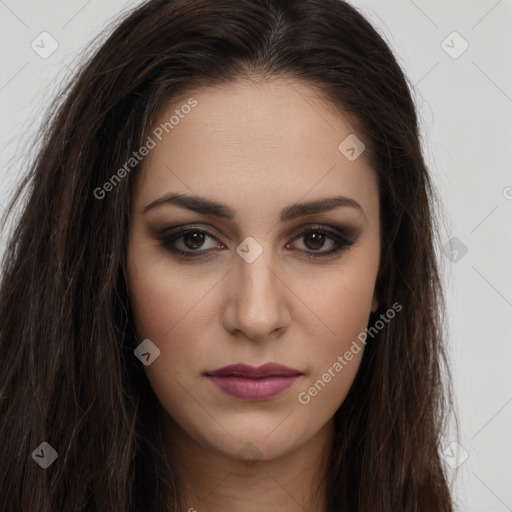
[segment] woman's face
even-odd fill
[[[317,96],[314,89],[295,81],[278,79],[259,84],[241,80],[224,86],[197,89],[166,108],[155,123],[134,199],[128,255],[130,296],[139,343],[148,339],[145,371],[154,390],[177,432],[203,448],[238,459],[247,450],[263,460],[271,460],[291,452],[320,436],[345,398],[357,372],[363,351],[354,352],[351,361],[343,357],[368,324],[370,310],[378,307],[374,294],[380,254],[379,200],[376,176],[362,156],[351,125]],[[211,374],[227,365],[243,364],[256,367],[273,362],[298,372],[289,374],[270,368],[263,375],[231,370],[216,376]],[[340,195],[349,201],[329,202]],[[169,200],[179,194],[184,200]]]

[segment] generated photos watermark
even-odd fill
[[[374,326],[367,328],[356,337],[359,341],[353,340],[349,350],[342,355],[338,355],[337,359],[307,391],[303,391],[298,394],[298,401],[303,405],[309,404],[312,398],[316,396],[320,391],[324,389],[329,382],[346,367],[353,358],[357,354],[363,349],[359,343],[366,345],[368,334],[373,338],[389,321],[395,317],[396,313],[402,311],[402,305],[396,302],[386,312],[380,315],[380,319],[375,322]]]
[[[183,105],[174,111],[176,115],[172,115],[169,120],[162,123],[153,130],[151,135],[148,136],[145,143],[138,150],[133,152],[132,155],[112,176],[102,187],[97,187],[93,193],[95,198],[100,200],[105,198],[108,192],[112,191],[120,182],[126,176],[148,155],[150,151],[156,147],[158,143],[163,140],[164,134],[168,134],[191,112],[192,108],[197,107],[198,101],[192,97]]]

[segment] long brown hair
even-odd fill
[[[404,310],[369,342],[352,388],[335,416],[336,434],[329,468],[328,511],[391,512],[452,512],[448,481],[438,451],[452,394],[442,332],[444,305],[436,250],[438,200],[422,155],[417,116],[408,81],[383,38],[355,8],[339,0],[151,0],[132,10],[92,54],[52,104],[44,121],[41,147],[3,217],[3,227],[25,193],[22,212],[12,231],[3,261],[0,301],[0,498],[1,511],[157,511],[178,510],[179,487],[175,473],[176,461],[169,461],[162,454],[161,408],[133,351],[136,344],[125,269],[131,202],[139,164],[100,200],[95,194],[142,144],[165,102],[198,86],[226,83],[240,77],[290,77],[318,88],[332,105],[351,118],[366,146],[365,154],[377,174],[380,192],[382,249],[380,274],[377,283],[380,309],[369,318],[373,322],[397,301]],[[56,461],[45,470],[33,461],[30,454],[45,440],[59,453]]]

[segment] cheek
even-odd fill
[[[173,333],[180,321],[186,314],[186,302],[187,288],[184,288],[179,277],[172,277],[180,273],[170,273],[164,257],[155,258],[156,251],[142,239],[137,239],[136,243],[130,246],[128,253],[128,274],[130,303],[133,315],[138,344],[147,338],[160,349],[160,356],[148,366],[143,367],[148,375],[169,368],[169,362],[173,362],[175,358],[169,357],[165,341]]]
[[[215,311],[209,292],[218,280],[212,273],[199,276],[197,270],[191,270],[175,265],[164,255],[155,256],[155,250],[146,249],[144,243],[139,243],[129,254],[128,266],[130,302],[132,308],[138,343],[148,338],[160,349],[160,356],[144,369],[156,392],[181,393],[177,401],[184,399],[182,385],[189,386],[193,377],[205,370],[205,348],[200,342],[212,327]],[[191,370],[196,370],[193,376]]]
[[[200,348],[194,340],[198,338],[199,331],[205,331],[193,320],[197,317],[199,302],[205,291],[203,287],[191,286],[180,272],[171,272],[165,262],[148,265],[138,266],[132,265],[129,270],[130,280],[130,301],[133,312],[138,344],[148,338],[160,349],[160,355],[148,366],[143,367],[152,388],[160,402],[171,416],[179,421],[184,421],[182,404],[184,400],[192,404],[198,402],[189,400],[191,392],[198,400],[198,390],[194,390],[188,381],[191,368],[197,368]]]
[[[376,271],[369,265],[349,265],[335,278],[323,281],[322,290],[317,292],[310,303],[311,309],[316,313],[319,336],[319,342],[311,343],[307,349],[312,362],[312,370],[306,381],[299,391],[298,402],[305,405],[321,417],[334,413],[344,400],[356,376],[365,348],[363,333],[367,329],[373,295]]]
[[[139,339],[148,338],[157,343],[163,341],[175,328],[200,299],[201,291],[194,287],[187,273],[177,268],[169,260],[163,251],[156,250],[154,242],[149,243],[141,237],[135,237],[128,251],[128,267],[130,303],[133,311],[135,324]]]
[[[344,290],[338,290],[323,301],[322,308],[321,320],[329,328],[317,343],[312,343],[306,348],[311,362],[311,371],[298,391],[297,398],[298,403],[305,407],[309,418],[316,418],[319,425],[328,418],[332,416],[344,401],[351,387],[359,369],[365,346],[358,337],[366,329],[369,315],[367,307],[372,296],[370,287],[366,292],[360,288],[347,286]]]
[[[317,288],[313,297],[309,302],[317,318],[318,325],[325,333],[322,345],[325,354],[332,354],[347,350],[351,343],[367,326],[374,292],[375,278],[375,271],[368,266],[347,265],[346,269],[340,271],[339,275],[333,275],[328,279],[323,279],[321,287]]]

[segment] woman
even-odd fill
[[[128,15],[83,67],[50,110],[41,151],[9,207],[10,213],[26,187],[29,195],[5,256],[0,296],[1,399],[1,457],[6,471],[0,478],[0,510],[83,511],[281,510],[389,512],[453,511],[450,492],[438,451],[450,386],[443,378],[442,293],[435,251],[435,196],[420,148],[417,116],[406,79],[384,40],[353,7],[339,0],[149,0]]]

